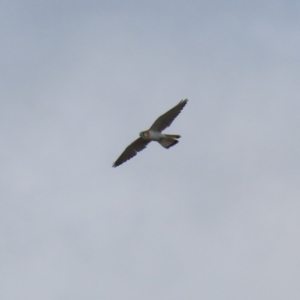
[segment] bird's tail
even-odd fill
[[[167,136],[169,138],[173,138],[177,139],[181,137],[180,135],[170,134],[165,134],[165,136]]]
[[[166,138],[161,138],[159,141],[159,142],[163,147],[167,149],[175,145],[179,142],[177,139],[180,138],[180,135],[177,135],[165,134]]]

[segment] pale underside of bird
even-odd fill
[[[161,132],[171,124],[181,111],[187,103],[188,99],[185,99],[180,101],[177,105],[156,119],[156,120],[148,130],[140,132],[140,137],[137,139],[127,147],[116,161],[114,162],[113,167],[116,167],[120,165],[135,156],[139,152],[146,148],[147,145],[152,141],[156,141],[165,148],[168,149],[178,143],[178,138],[180,138],[180,135],[174,134],[165,134]]]

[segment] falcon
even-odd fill
[[[181,111],[187,103],[188,99],[185,99],[180,101],[177,105],[156,119],[156,120],[148,130],[140,132],[140,137],[133,142],[129,145],[115,162],[114,161],[113,167],[116,167],[120,165],[135,156],[139,152],[146,148],[147,145],[152,141],[158,142],[162,146],[167,149],[177,144],[180,137],[180,135],[172,134],[166,134],[161,132],[171,125],[171,124]]]

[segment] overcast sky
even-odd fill
[[[182,300],[299,299],[300,295],[300,81],[300,2],[293,0],[238,1],[234,0],[188,1],[92,1],[39,1],[3,0],[0,5],[0,105],[0,165],[0,298],[4,300],[84,300],[88,299],[113,300]],[[155,143],[124,164],[115,169],[111,166],[127,145],[137,138],[140,131],[148,129],[155,119],[186,97],[189,102],[167,132],[181,135],[180,143],[168,150]]]

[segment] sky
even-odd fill
[[[113,300],[246,299],[300,299],[300,252],[300,117],[300,54],[300,2],[291,0],[239,1],[235,0],[187,1],[93,1],[37,1],[3,0],[0,5],[1,68],[0,75],[0,166],[0,298],[7,300],[94,299]],[[166,132],[181,135],[180,143],[167,150],[153,142],[135,157],[117,168],[112,168],[113,163],[129,143],[136,139],[140,131],[148,129],[156,118],[185,98],[189,99],[188,104]]]

